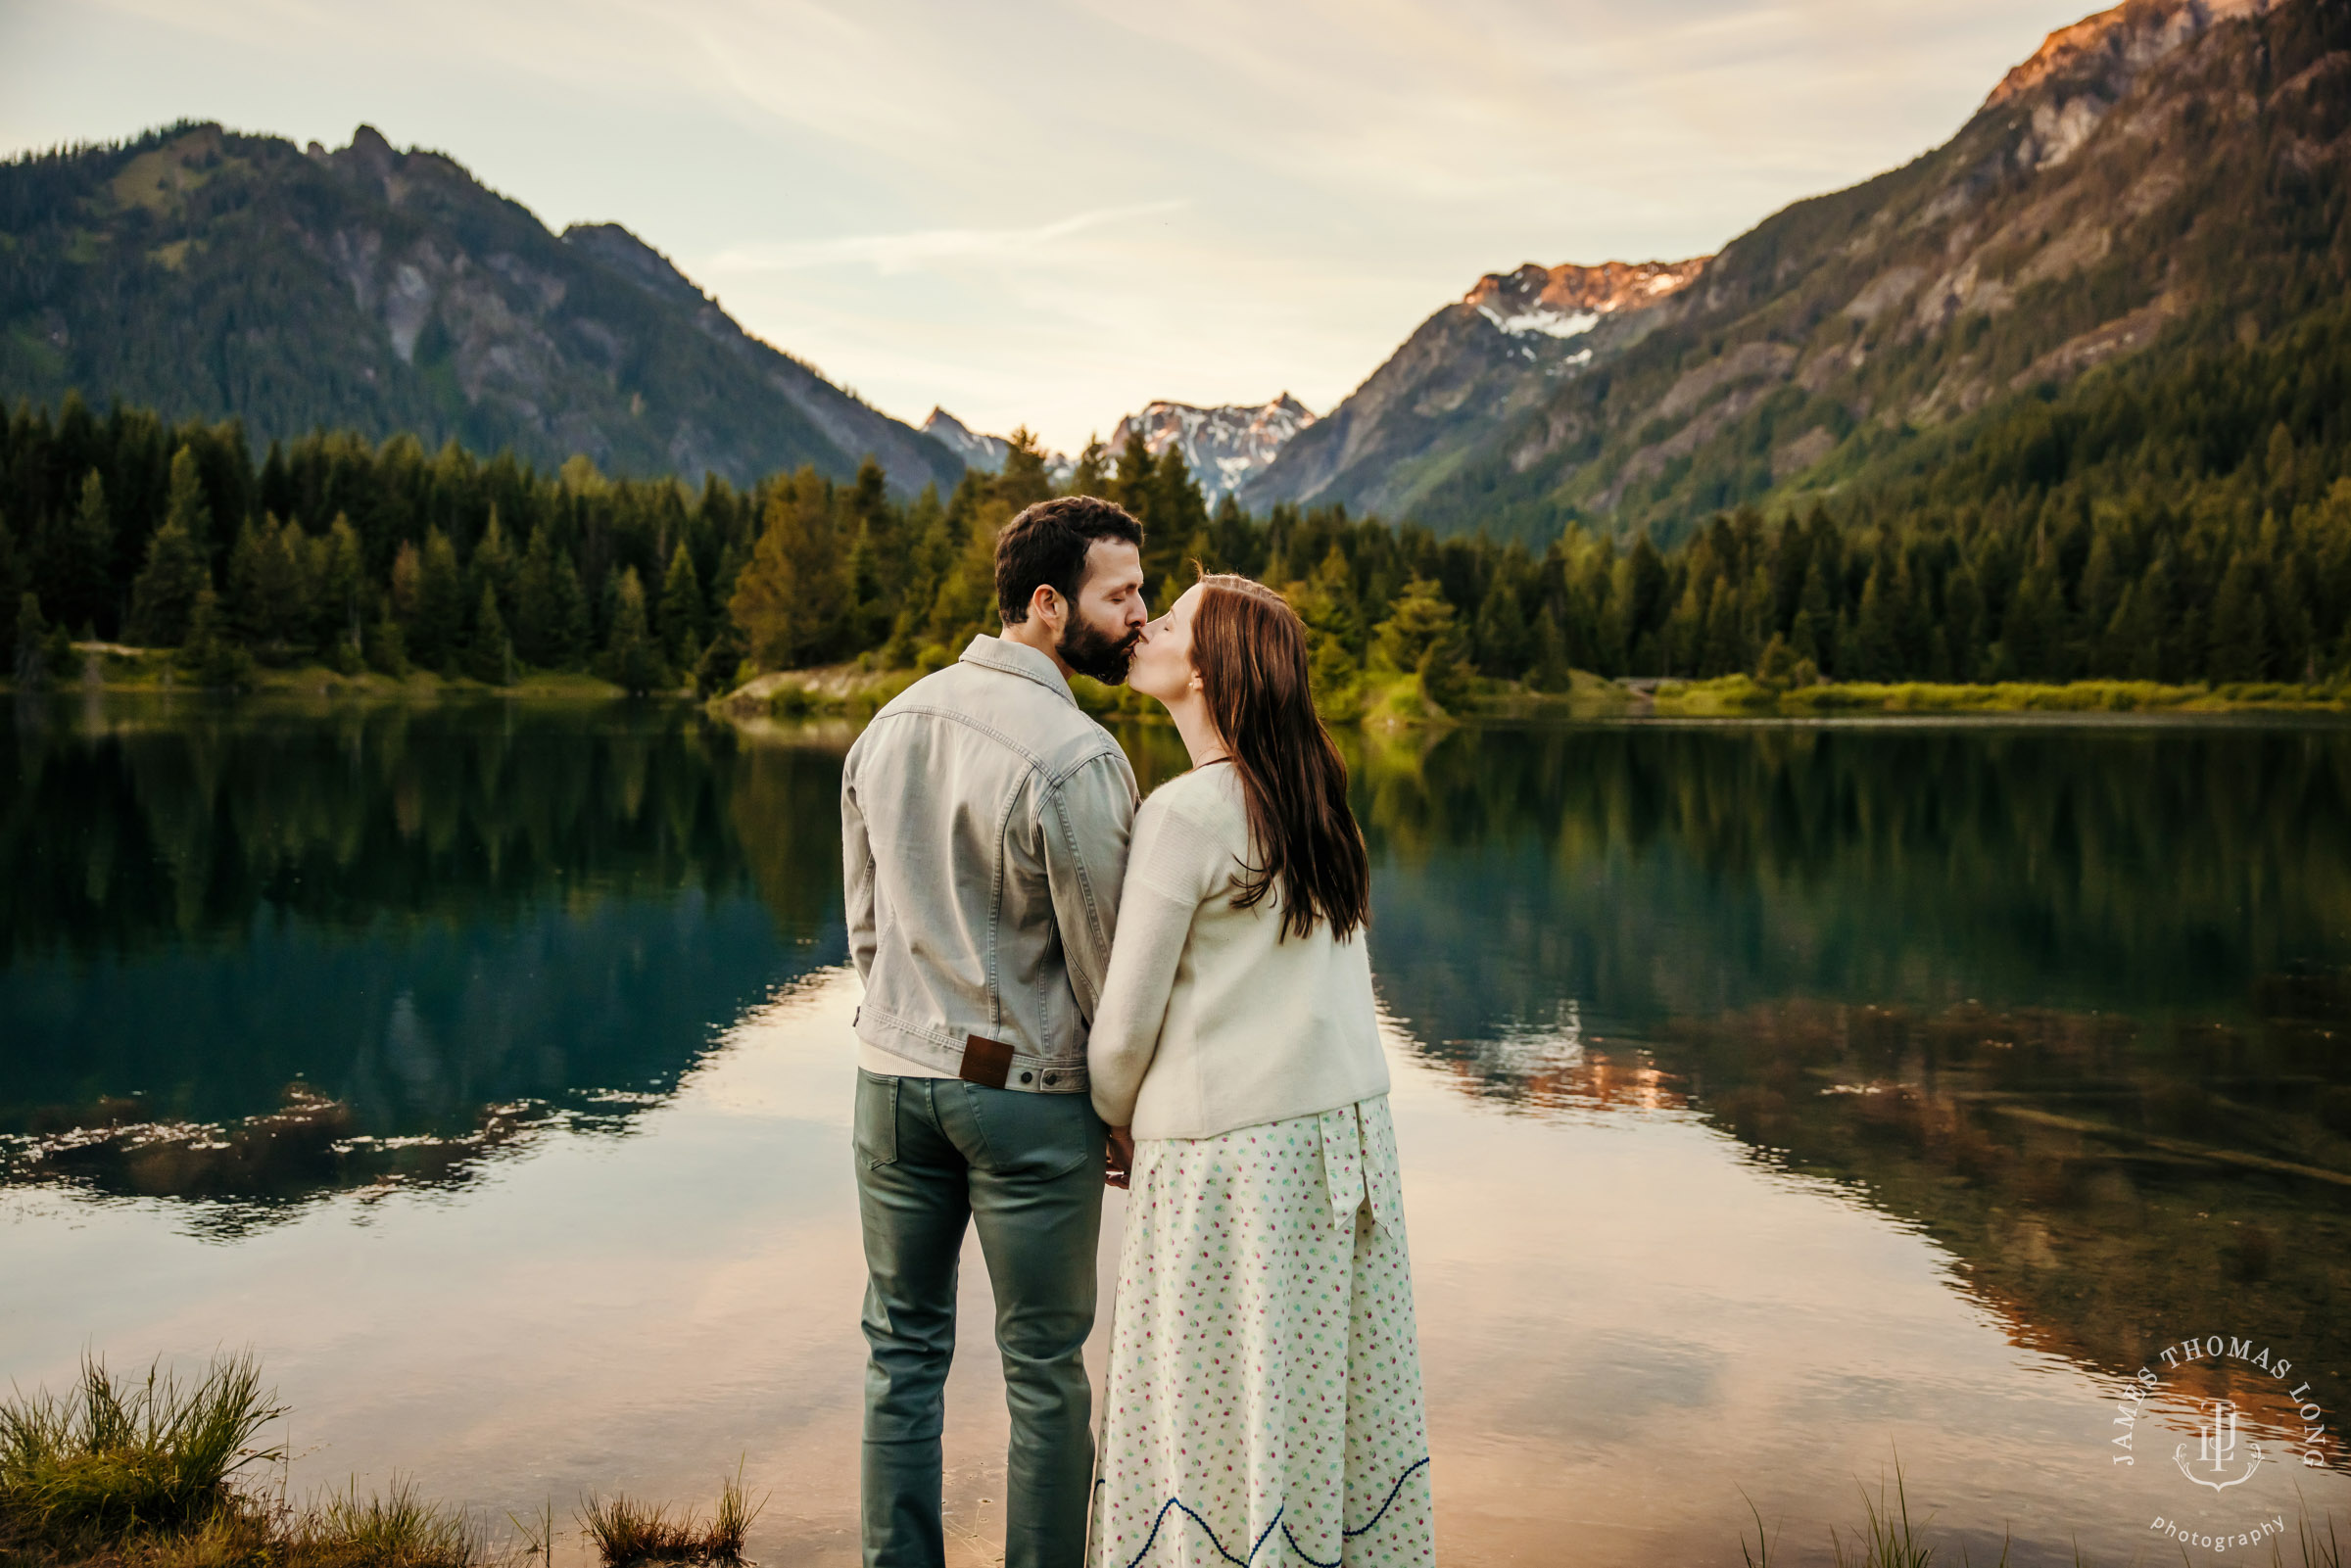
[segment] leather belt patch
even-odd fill
[[[999,1089],[1005,1086],[1015,1054],[1014,1046],[972,1033],[968,1036],[959,1073],[961,1079]]]

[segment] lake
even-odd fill
[[[2154,1518],[2207,1534],[2351,1510],[2351,1469],[2336,1432],[2351,1360],[2351,728],[2242,723],[1601,725],[1346,740],[1375,875],[1372,951],[1394,1076],[1445,1561],[1735,1564],[1759,1513],[1786,1562],[1827,1562],[1895,1477],[1948,1559],[2121,1563],[2181,1550]],[[122,697],[16,705],[0,728],[0,1378],[59,1388],[87,1350],[122,1368],[251,1346],[289,1406],[290,1491],[408,1476],[492,1524],[611,1490],[708,1506],[724,1472],[770,1496],[751,1547],[767,1563],[853,1563],[862,1275],[847,1141],[857,980],[844,964],[836,800],[846,726],[736,730],[670,707],[265,705]],[[1001,1541],[1002,1398],[978,1250],[970,1251],[947,1438],[953,1561],[987,1562]],[[2261,1464],[2224,1488],[2200,1446],[2225,1399]],[[1122,731],[1147,785],[1183,766],[1171,730]],[[1108,1198],[1098,1376],[1123,1198]]]

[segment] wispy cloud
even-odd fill
[[[884,274],[905,274],[945,262],[1007,260],[1033,261],[1060,241],[1091,229],[1174,212],[1189,205],[1182,199],[1094,209],[1040,225],[1009,228],[950,228],[744,245],[720,251],[708,264],[713,272],[784,271],[868,263]]]

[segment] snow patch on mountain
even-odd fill
[[[1601,316],[1597,311],[1562,312],[1542,308],[1505,316],[1490,306],[1479,305],[1478,311],[1504,332],[1512,336],[1521,336],[1531,332],[1563,339],[1576,336],[1589,331],[1599,323]]]
[[[1108,447],[1113,459],[1133,434],[1141,434],[1146,450],[1156,458],[1172,445],[1177,447],[1211,506],[1271,464],[1283,446],[1318,418],[1306,405],[1285,392],[1263,405],[1199,406],[1160,400],[1119,421]]]

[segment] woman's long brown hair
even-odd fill
[[[1368,921],[1368,865],[1364,839],[1350,807],[1345,762],[1312,703],[1305,627],[1296,612],[1276,592],[1243,576],[1212,573],[1199,578],[1204,592],[1191,625],[1192,656],[1212,715],[1242,786],[1256,865],[1246,867],[1234,908],[1254,907],[1279,880],[1283,937],[1310,934],[1319,920],[1328,920],[1333,936],[1343,940]]]

